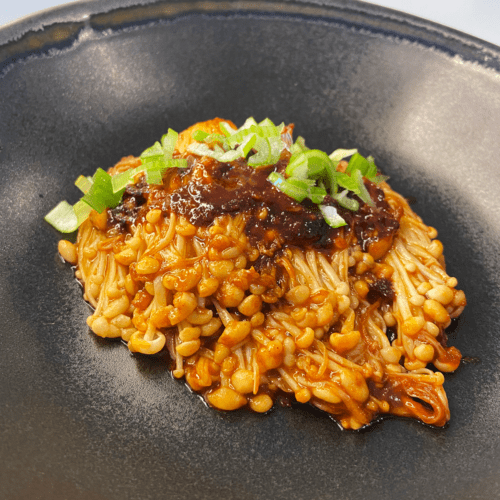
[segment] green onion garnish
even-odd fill
[[[107,208],[115,208],[120,202],[123,194],[123,190],[116,192],[113,191],[111,175],[104,171],[102,168],[98,168],[92,179],[93,181],[89,191],[82,197],[82,201],[89,205],[98,212],[101,213]]]
[[[205,139],[209,134],[210,133],[201,130],[197,130],[193,132],[192,137],[195,141],[199,142],[203,142]]]
[[[328,205],[328,206],[323,205],[319,205],[319,208],[325,220],[331,227],[336,228],[346,225],[345,220],[338,214],[337,209],[333,206]]]
[[[338,164],[342,159],[349,157],[356,154],[358,152],[357,149],[337,149],[329,155],[330,159],[334,162]]]
[[[210,157],[220,162],[231,162],[241,158],[246,158],[249,166],[257,167],[277,164],[284,149],[290,149],[291,157],[283,175],[273,171],[267,178],[278,189],[298,202],[308,199],[318,206],[326,222],[334,228],[347,224],[333,206],[322,204],[327,194],[344,208],[353,211],[359,210],[359,201],[347,195],[351,193],[370,206],[375,206],[364,183],[364,178],[378,184],[388,178],[379,174],[372,156],[365,158],[354,149],[338,149],[329,155],[320,150],[308,148],[300,135],[291,147],[281,138],[285,124],[276,126],[268,117],[259,123],[253,118],[248,118],[242,126],[236,130],[225,121],[218,124],[222,134],[210,133],[199,130],[193,131],[193,141],[186,150],[196,155]],[[129,184],[133,184],[136,176],[143,173],[148,184],[162,184],[164,170],[175,167],[182,168],[188,167],[185,159],[172,159],[178,137],[177,131],[169,129],[167,134],[140,155],[142,165],[113,176],[99,168],[92,178],[80,176],[74,184],[85,194],[74,206],[62,201],[44,218],[61,232],[73,232],[88,216],[92,209],[101,212],[107,208],[114,208],[120,203],[124,192]],[[350,160],[345,172],[336,171],[339,162],[349,156]]]
[[[289,196],[298,202],[302,201],[308,196],[307,185],[303,186],[298,185],[287,180],[280,174],[276,172],[272,172],[268,177],[268,180],[273,183],[273,185],[283,192],[285,194]]]
[[[78,220],[73,206],[66,201],[61,201],[58,205],[51,210],[45,217],[45,220],[59,231],[65,233],[70,233],[74,231],[78,228]]]
[[[340,193],[334,195],[333,197],[339,204],[341,206],[347,209],[352,211],[356,211],[359,210],[359,205],[358,201],[352,198],[348,198],[347,196],[348,192],[347,188],[346,190],[344,190]]]
[[[92,186],[93,182],[92,178],[90,177],[86,177],[82,175],[81,174],[75,182],[75,186],[76,186],[85,194],[89,191]]]
[[[74,232],[88,217],[93,208],[100,213],[107,208],[115,208],[121,201],[124,192],[127,186],[133,183],[135,176],[140,173],[144,173],[148,184],[162,184],[162,173],[168,168],[176,167],[181,168],[187,167],[187,159],[172,159],[178,134],[170,128],[167,133],[162,137],[161,142],[157,142],[141,154],[142,165],[124,172],[112,176],[103,170],[99,168],[92,177],[79,176],[75,184],[85,195],[73,206],[65,201],[61,202],[45,216],[45,220],[59,231],[65,233]]]

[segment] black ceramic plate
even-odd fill
[[[419,19],[353,1],[156,3],[104,1],[72,4],[0,29],[0,265],[0,497],[8,499],[327,499],[499,499],[500,441],[499,299],[500,213],[500,49]],[[468,296],[469,304],[450,340],[467,358],[456,373],[445,376],[452,417],[448,426],[437,430],[406,419],[386,419],[361,432],[344,432],[325,415],[306,406],[276,409],[264,416],[243,411],[226,415],[206,407],[202,400],[170,376],[164,360],[132,356],[120,342],[103,341],[90,333],[84,321],[89,312],[72,272],[56,255],[57,234],[42,218],[60,199],[77,200],[74,178],[114,164],[122,155],[140,153],[170,127],[180,130],[197,121],[222,116],[239,123],[249,116],[296,123],[296,131],[307,138],[309,145],[327,150],[352,146],[374,155],[396,190],[416,200],[415,208],[428,224],[437,227],[446,250],[448,267]]]

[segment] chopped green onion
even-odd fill
[[[334,206],[326,205],[319,205],[319,208],[325,220],[331,227],[336,228],[346,225],[345,220],[339,215],[337,210]]]
[[[333,206],[322,204],[328,194],[342,207],[352,211],[359,211],[359,201],[348,196],[351,192],[371,207],[375,205],[364,183],[365,178],[377,184],[386,180],[386,176],[379,175],[373,157],[365,158],[354,149],[337,149],[329,155],[320,150],[307,148],[303,137],[299,136],[291,146],[281,137],[286,126],[282,123],[277,127],[268,117],[259,123],[252,117],[236,130],[227,122],[219,122],[220,134],[196,130],[192,136],[194,140],[187,149],[190,153],[213,158],[220,162],[230,162],[246,157],[249,165],[255,167],[277,164],[285,148],[290,149],[291,157],[285,171],[286,176],[273,171],[267,179],[284,193],[301,203],[306,197],[319,207],[327,223],[335,228],[347,224]],[[168,133],[141,154],[141,166],[111,176],[102,169],[98,169],[92,178],[81,176],[74,183],[85,195],[73,206],[63,201],[46,216],[46,220],[63,232],[72,232],[86,219],[92,209],[102,212],[105,208],[114,208],[119,204],[128,185],[133,183],[137,174],[144,173],[146,180],[149,184],[162,184],[164,170],[175,167],[187,168],[186,159],[172,159],[178,135],[174,130],[168,128]],[[340,161],[350,157],[345,173],[336,170]]]
[[[358,188],[358,183],[354,178],[349,175],[345,173],[342,173],[336,177],[336,181],[340,187],[341,187],[350,191],[355,192],[353,193],[358,194],[359,189]]]
[[[60,232],[65,233],[70,233],[76,230],[78,226],[78,220],[73,207],[66,201],[62,201],[46,215],[44,219]]]
[[[215,143],[220,143],[224,150],[225,149],[229,149],[229,147],[226,142],[227,140],[226,136],[225,136],[221,134],[211,133],[213,134],[207,134],[202,141],[208,144]]]
[[[241,152],[237,150],[230,150],[226,152],[221,147],[216,144],[213,150],[206,143],[193,143],[188,146],[187,151],[200,156],[204,156],[209,157],[221,162],[230,162],[235,160],[242,156]]]
[[[221,130],[227,138],[229,136],[236,132],[236,131],[229,123],[225,122],[220,122],[219,125],[220,130]]]
[[[259,123],[259,126],[262,127],[275,127],[274,123],[268,118],[267,117]]]
[[[117,192],[125,188],[128,184],[132,183],[135,176],[138,172],[141,167],[136,168],[132,169],[116,174],[112,178],[112,184],[113,192]]]
[[[192,137],[195,141],[200,142],[204,142],[205,138],[209,135],[209,133],[201,130],[195,130],[192,135]]]
[[[147,182],[151,184],[161,184],[163,172],[168,168],[174,167],[183,168],[187,167],[187,159],[171,159],[179,135],[173,130],[168,128],[168,133],[161,138],[161,143],[157,141],[154,145],[144,151],[141,155],[142,165],[117,174],[112,176],[99,167],[92,178],[79,176],[75,184],[85,195],[73,206],[64,201],[59,203],[44,219],[61,232],[69,233],[74,231],[86,220],[93,208],[101,214],[106,208],[114,208],[120,203],[126,187],[134,181],[134,177],[139,173],[144,172]]]
[[[324,172],[326,167],[331,165],[331,161],[326,153],[319,150],[310,150],[303,153],[307,158],[308,164],[308,177],[318,177]]]
[[[200,131],[195,131],[192,136],[199,144],[192,144],[188,145],[188,151],[198,155],[211,157],[219,161],[228,162],[243,157],[247,157],[253,149],[257,152],[249,158],[248,164],[255,167],[265,165],[271,165],[278,162],[285,145],[281,139],[281,135],[284,129],[284,124],[276,126],[268,117],[258,124],[253,118],[248,118],[242,127],[236,130],[226,122],[222,122],[218,125],[224,135],[218,134],[210,134]],[[212,148],[203,146],[216,142],[221,144],[222,148],[216,143]]]
[[[247,118],[244,124],[237,130],[242,130],[248,128],[249,128],[252,126],[256,126],[258,125],[254,118],[252,117],[248,117],[250,118]]]
[[[230,146],[234,148],[237,144],[241,144],[245,137],[251,134],[255,134],[266,139],[274,137],[281,139],[281,133],[284,127],[284,123],[278,127],[270,120],[267,119],[257,124],[253,118],[249,118],[242,127],[241,127],[227,138]]]
[[[100,213],[108,207],[113,208],[119,204],[123,193],[123,189],[115,193],[112,186],[111,175],[106,172],[102,169],[98,168],[93,177],[93,182],[91,187],[87,193],[82,198],[83,201]]]
[[[352,175],[357,183],[358,187],[358,191],[357,193],[361,200],[373,208],[375,206],[373,201],[365,185],[363,180],[363,176],[360,170],[355,170]]]
[[[337,172],[335,162],[332,161],[330,165],[326,165],[325,170],[325,174],[324,179],[327,183],[330,190],[331,195],[337,194],[338,188],[338,178],[345,174],[341,172]]]
[[[316,178],[321,176],[325,171],[325,169],[332,167],[332,163],[327,154],[319,150],[309,150],[300,152],[292,156],[286,170],[286,175],[302,178]]]
[[[272,172],[268,177],[268,179],[273,185],[279,189],[285,194],[300,202],[306,198],[308,193],[307,190],[302,187],[300,187],[289,182],[280,174],[276,172]]]
[[[379,184],[388,180],[389,178],[388,176],[382,175],[377,175],[373,179],[369,179],[373,182],[378,185]]]
[[[377,168],[374,162],[372,157],[365,158],[358,153],[355,153],[351,158],[348,165],[346,169],[346,174],[351,174],[355,171],[360,171],[362,175],[371,181],[377,174]]]
[[[162,183],[162,173],[161,169],[155,169],[149,169],[145,171],[146,177],[146,182],[149,184],[154,184],[158,185]]]
[[[195,154],[199,156],[207,156],[216,159],[219,157],[212,149],[210,149],[208,145],[204,143],[192,143],[187,147],[187,151],[191,153]]]
[[[257,153],[249,158],[248,163],[251,166],[257,166],[267,164],[271,164],[272,154],[272,150],[271,145],[268,139],[263,137],[258,136],[256,142],[255,149],[257,149]]]
[[[77,218],[77,222],[78,226],[77,227],[81,225],[88,217],[92,209],[89,205],[81,200],[80,200],[74,204],[73,207],[75,214]]]
[[[245,138],[238,148],[238,151],[240,151],[242,157],[246,158],[254,146],[257,140],[257,136],[255,134],[251,134]]]
[[[335,162],[339,162],[343,159],[347,157],[351,156],[357,153],[357,149],[337,149],[329,155],[330,159]]]
[[[66,201],[62,201],[47,214],[44,219],[54,227],[54,228],[63,233],[71,233],[75,231],[83,221],[87,219],[89,214],[92,209],[88,204],[80,200],[73,206]]]
[[[270,164],[274,164],[278,162],[281,156],[281,152],[282,152],[284,148],[284,144],[282,140],[281,141],[281,136],[276,136],[272,137],[269,137],[268,140],[270,144],[271,148],[271,156],[269,165]]]
[[[169,128],[167,134],[163,135],[161,141],[162,146],[166,159],[171,159],[178,139],[178,133],[172,129]]]
[[[285,183],[285,177],[281,174],[277,172],[270,172],[272,173],[268,176],[267,180],[277,187],[279,187],[284,181]]]
[[[146,181],[151,184],[162,184],[162,175],[165,170],[172,167],[185,168],[188,161],[180,159],[172,159],[173,154],[178,137],[178,133],[169,128],[168,133],[162,136],[161,143],[157,142],[151,147],[145,150],[140,156],[142,165],[126,176],[123,176],[113,183],[114,190],[119,186],[123,186],[123,184],[127,179],[131,182],[137,173],[144,171],[146,177]]]
[[[347,189],[340,193],[333,195],[333,197],[339,204],[342,207],[352,211],[356,211],[359,210],[359,204],[357,200],[350,198],[347,197],[348,191]]]
[[[285,180],[291,184],[306,190],[306,191],[315,186],[315,180],[311,179],[301,179],[294,177],[290,177]]]
[[[80,175],[75,182],[75,186],[77,187],[85,194],[89,191],[93,183],[93,182],[92,178],[83,176],[84,175]]]
[[[248,164],[255,167],[265,165],[272,165],[278,162],[282,151],[284,147],[284,143],[282,142],[280,137],[274,136],[264,137],[256,134],[256,140],[253,148],[258,152],[248,159]]]
[[[240,151],[236,150],[230,150],[226,152],[222,152],[220,156],[219,161],[224,162],[230,162],[235,160],[241,157],[242,155]]]
[[[308,164],[307,159],[304,155],[302,151],[291,157],[289,162],[286,168],[286,175],[291,176],[298,178],[305,179],[308,177]]]
[[[156,159],[163,158],[164,154],[164,151],[160,143],[161,142],[156,141],[154,145],[146,149],[140,156],[142,162],[153,161],[151,160]]]
[[[303,152],[307,151],[310,148],[307,148],[305,144],[305,140],[302,136],[298,136],[294,144],[292,146],[290,151],[292,155],[292,156],[297,154]]]
[[[324,199],[327,194],[326,190],[324,188],[316,186],[317,187],[310,187],[308,190],[308,197],[310,198],[313,203],[318,204],[322,203]]]
[[[354,149],[337,149],[329,155],[320,150],[312,150],[306,147],[303,137],[299,136],[290,149],[291,157],[285,171],[286,178],[279,174],[269,176],[269,180],[282,191],[300,202],[307,197],[316,204],[321,204],[328,193],[344,208],[354,211],[359,210],[359,202],[347,196],[349,192],[356,194],[365,204],[375,206],[363,181],[364,177],[374,182],[380,182],[387,179],[377,175],[377,168],[372,157],[365,158]],[[227,148],[233,148],[224,153],[221,147],[216,144],[211,148],[192,145],[187,149],[193,153],[212,157],[220,161],[231,161],[240,157],[247,157],[253,149],[255,153],[248,158],[248,165],[253,166],[272,165],[278,162],[285,145],[281,137],[285,125],[276,126],[268,117],[259,123],[249,117],[240,128],[235,130],[227,122],[222,122],[219,126],[226,137],[215,134],[195,134],[194,139],[209,143],[220,139],[223,146],[227,143]],[[346,172],[336,171],[340,160],[351,157]],[[338,194],[339,188],[344,190]]]

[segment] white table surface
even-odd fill
[[[380,0],[369,2],[412,14],[464,32],[500,46],[500,30],[498,26],[500,19],[500,0]],[[60,0],[0,0],[0,26],[36,12],[65,3]]]

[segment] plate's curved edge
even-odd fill
[[[77,38],[81,30],[88,27],[102,32],[106,29],[116,30],[128,26],[169,19],[192,13],[214,15],[254,14],[298,16],[323,19],[394,36],[441,50],[452,55],[460,55],[463,59],[476,62],[487,67],[500,71],[500,47],[458,31],[430,21],[384,7],[356,0],[258,0],[230,0],[214,2],[206,0],[159,1],[155,0],[105,0],[98,3],[91,1],[78,1],[45,10],[23,18],[0,28],[0,74],[12,63],[29,55],[47,53],[50,49],[70,46]]]

